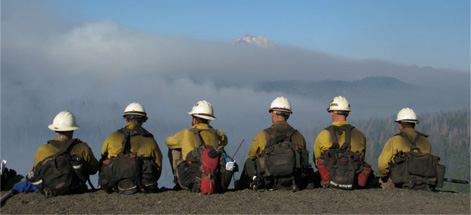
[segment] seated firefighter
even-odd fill
[[[232,159],[226,155],[224,148],[228,142],[227,137],[223,131],[215,129],[209,125],[210,121],[215,119],[213,112],[213,108],[210,102],[203,100],[197,102],[188,114],[192,116],[192,127],[189,129],[185,129],[165,139],[165,143],[169,148],[168,154],[174,175],[175,185],[175,189],[189,189],[194,192],[200,191],[204,194],[225,191],[229,185],[233,172],[236,171],[236,167],[228,164],[234,164]]]
[[[445,169],[444,165],[438,164],[440,158],[432,155],[432,146],[426,135],[416,131],[415,127],[419,122],[415,113],[411,108],[403,108],[397,115],[396,122],[400,132],[389,139],[385,145],[378,159],[378,174],[380,177],[380,184],[383,189],[394,187],[400,187],[412,189],[429,190],[442,186]]]
[[[81,193],[87,191],[87,187],[86,183],[90,176],[96,173],[99,166],[98,162],[88,144],[78,139],[73,138],[74,130],[78,129],[74,115],[70,112],[66,111],[62,111],[55,116],[53,123],[47,127],[57,133],[57,138],[49,141],[38,149],[34,159],[33,170],[28,174],[27,179],[33,185],[37,187],[39,191],[47,196]]]
[[[352,189],[366,186],[369,179],[373,177],[371,173],[371,165],[367,164],[364,160],[366,148],[366,139],[364,135],[361,131],[349,124],[346,120],[351,110],[350,105],[346,98],[338,96],[331,101],[327,110],[331,116],[332,120],[332,124],[328,127],[320,132],[316,138],[314,145],[314,161],[321,177],[320,185],[325,188],[330,187],[344,189]]]
[[[146,111],[142,105],[134,102],[130,104],[125,108],[123,116],[125,120],[126,126],[112,133],[104,142],[102,149],[101,166],[99,176],[99,183],[104,190],[108,192],[118,192],[122,194],[132,194],[140,191],[147,192],[158,192],[158,180],[161,174],[162,156],[160,149],[152,134],[141,126],[148,119]]]
[[[295,190],[302,189],[306,186],[308,169],[313,170],[309,166],[308,161],[309,157],[304,136],[298,131],[289,125],[287,121],[292,113],[289,101],[283,97],[277,97],[271,104],[268,112],[271,114],[272,126],[259,132],[254,139],[248,153],[248,158],[245,163],[244,170],[238,183],[238,188],[263,189],[290,189]]]

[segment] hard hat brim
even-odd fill
[[[55,131],[71,131],[79,129],[81,127],[75,126],[63,127],[59,128],[61,127],[57,127],[52,124],[51,123],[48,127],[50,130]]]
[[[417,120],[395,120],[396,123],[401,123],[402,122],[409,123],[413,123],[417,124],[420,122]]]
[[[215,120],[216,118],[216,117],[209,115],[205,114],[197,113],[188,112],[189,115],[200,118],[210,120]]]
[[[270,113],[274,111],[287,112],[291,114],[293,113],[291,110],[283,108],[272,108],[268,110],[269,113],[270,111]]]

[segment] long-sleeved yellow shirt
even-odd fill
[[[317,159],[327,150],[333,145],[332,139],[329,131],[324,129],[318,135],[314,144],[314,160],[317,166]],[[351,142],[350,140],[351,147],[351,151],[359,154],[363,159],[366,152],[366,139],[363,133],[359,129],[354,128],[351,132]],[[337,135],[337,139],[340,147],[344,144],[345,140],[345,131],[340,135],[341,136]],[[347,121],[338,121],[331,124],[334,126],[341,126],[349,124]]]
[[[130,136],[130,144],[131,148],[130,151],[137,156],[149,158],[152,158],[159,167],[160,171],[162,166],[162,154],[158,145],[153,136],[148,136],[136,135],[134,136]],[[101,153],[103,158],[104,155],[108,158],[115,157],[122,151],[122,143],[125,137],[122,133],[116,131],[109,135],[103,144]],[[135,125],[130,123],[124,128],[129,129],[134,129]]]
[[[75,144],[70,151],[70,154],[80,157],[84,160],[84,166],[88,174],[92,175],[96,173],[99,167],[99,163],[87,143],[83,142]],[[49,143],[39,147],[35,156],[34,160],[33,169],[42,161],[49,157],[58,153],[61,150]],[[58,141],[65,142],[65,140],[50,140],[53,141]]]
[[[393,161],[394,155],[400,151],[406,152],[410,151],[411,143],[405,138],[399,135],[394,135],[396,136],[391,137],[385,145],[381,154],[378,159],[378,168],[377,172],[380,177],[384,177],[388,175],[389,171],[389,163]],[[433,154],[432,149],[430,141],[426,137],[420,136],[416,141],[416,146],[420,149],[422,153],[426,153]],[[411,128],[405,128],[403,132],[407,134],[413,142],[417,136],[417,132]]]
[[[264,130],[258,133],[254,139],[248,153],[248,158],[250,159],[254,159],[258,156],[256,155],[261,155],[264,150],[266,145],[269,138],[269,134]],[[292,138],[292,142],[296,144],[299,148],[306,149],[306,143],[304,137],[300,132],[297,132],[293,134]],[[276,122],[270,127],[273,128],[277,128],[284,129],[293,128],[286,122]]]
[[[171,149],[182,149],[182,159],[185,160],[188,153],[194,150],[198,145],[196,141],[195,136],[189,129],[185,129],[165,139],[165,144]],[[215,140],[215,136],[209,131],[201,131],[200,135],[205,144],[209,145],[214,146]],[[218,147],[221,151],[228,143],[228,139],[224,132],[220,130],[216,130],[218,138]],[[200,123],[193,126],[191,128],[204,129],[208,129],[213,128],[208,124],[204,123]]]

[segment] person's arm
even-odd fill
[[[293,140],[297,145],[298,147],[302,149],[306,149],[306,142],[304,137],[299,131],[297,132],[293,135]]]
[[[32,170],[34,170],[34,169],[40,162],[46,158],[44,155],[45,154],[46,154],[44,150],[44,146],[40,146],[42,147],[39,147],[34,158],[34,161]]]
[[[102,158],[108,158],[108,148],[110,136],[104,141],[101,151],[101,154]]]
[[[82,142],[72,148],[71,154],[75,155],[83,159],[83,163],[84,167],[87,172],[87,174],[92,175],[96,173],[98,171],[99,165],[98,161],[94,155],[93,152],[86,142]]]
[[[320,132],[316,138],[313,149],[314,153],[314,158],[313,158],[316,165],[317,167],[317,159],[321,156],[324,151],[328,150],[331,146],[331,143],[330,145],[326,144],[330,142],[330,135],[328,131],[326,130],[324,130]]]
[[[387,176],[389,172],[389,164],[392,160],[393,156],[394,156],[392,139],[390,139],[385,145],[383,149],[383,150],[378,158],[378,168],[377,173],[378,171],[378,176],[383,177]]]
[[[85,143],[84,142],[86,148],[85,153],[83,159],[85,160],[87,169],[89,175],[94,175],[98,171],[99,165],[98,161],[94,155],[93,152],[89,146]]]
[[[217,132],[219,139],[219,144],[218,148],[222,150],[226,145],[227,147],[228,141],[228,139],[226,135],[223,131],[219,130],[217,130]]]
[[[257,157],[257,153],[259,155],[263,151],[266,144],[267,139],[265,130],[258,133],[254,139],[248,153],[248,158],[250,159],[254,159]]]
[[[169,149],[181,149],[182,147],[181,143],[182,143],[184,135],[183,134],[184,130],[182,131],[181,131],[168,137],[165,139],[165,143]]]
[[[162,168],[162,154],[160,149],[156,141],[154,140],[156,139],[153,139],[154,145],[152,153],[155,160],[155,162],[160,168],[160,172]]]

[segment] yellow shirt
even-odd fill
[[[71,150],[69,154],[81,157],[84,161],[84,166],[90,176],[94,174],[98,171],[99,164],[96,158],[87,143],[82,142],[74,145]],[[33,170],[40,162],[49,157],[58,153],[60,149],[48,143],[39,147],[36,154],[34,159]],[[66,141],[64,140],[58,140],[61,141]]]
[[[269,134],[264,130],[260,132],[259,132],[254,139],[248,153],[248,158],[250,159],[254,159],[258,156],[256,155],[261,155],[264,150],[266,145],[269,138]],[[292,142],[296,144],[299,148],[306,149],[306,143],[303,135],[298,131],[292,136]],[[286,122],[276,122],[270,127],[273,128],[277,128],[284,129],[293,128]]]
[[[165,139],[165,143],[169,149],[182,149],[182,159],[185,160],[188,153],[194,150],[198,145],[196,141],[195,136],[189,129],[185,129]],[[209,131],[202,131],[200,134],[202,139],[205,144],[209,145],[214,146],[215,140],[215,136]],[[216,130],[218,138],[217,143],[218,141],[218,147],[221,151],[227,145],[228,141],[227,137],[224,132],[220,130]],[[208,129],[213,128],[208,124],[200,123],[193,126],[191,128],[204,129]]]
[[[159,147],[157,143],[153,137],[147,137],[140,135],[130,136],[130,144],[131,148],[130,151],[136,155],[141,157],[152,158],[155,162],[159,166],[161,171],[162,163],[162,154]],[[119,153],[122,152],[122,143],[125,137],[121,132],[116,131],[109,135],[103,144],[101,153],[103,158],[106,154],[107,158],[109,158],[118,156]],[[133,129],[135,125],[129,124],[124,128]]]
[[[318,135],[314,144],[314,160],[317,166],[317,159],[327,150],[333,145],[332,139],[329,131],[324,129]],[[366,139],[363,133],[359,129],[354,128],[351,132],[351,138],[350,142],[351,146],[351,151],[359,154],[363,159],[366,152]],[[345,140],[345,131],[339,137],[337,134],[337,138],[340,148],[344,144]],[[339,122],[333,122],[332,125],[335,126],[340,126],[350,124],[346,121],[341,121]]]
[[[378,159],[378,168],[377,172],[380,177],[385,177],[389,172],[389,163],[392,162],[395,154],[400,151],[406,152],[410,151],[411,143],[405,138],[399,135],[394,135],[396,136],[391,137],[385,145],[381,154]],[[416,146],[420,149],[422,153],[427,153],[432,154],[432,149],[430,141],[426,137],[422,136],[416,140]],[[413,142],[418,134],[414,129],[410,128],[405,128],[404,131],[409,137]]]

